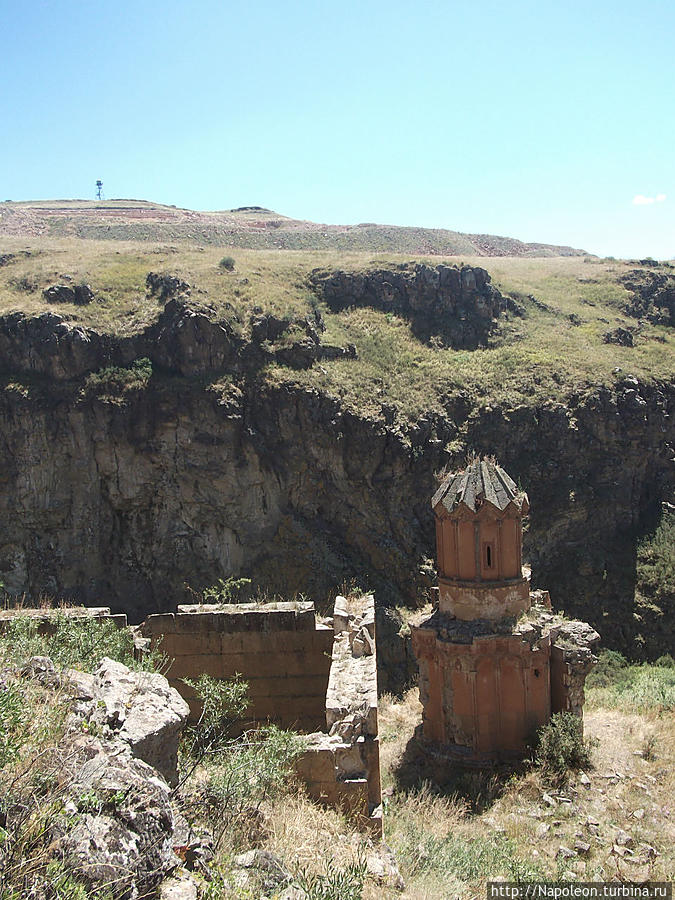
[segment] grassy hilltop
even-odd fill
[[[520,257],[416,256],[421,262],[480,265],[488,270],[496,286],[522,303],[523,316],[503,316],[486,347],[471,352],[426,346],[414,337],[406,320],[365,307],[332,314],[324,304],[321,310],[326,328],[322,341],[356,344],[357,360],[329,360],[302,373],[277,366],[266,373],[271,381],[298,381],[339,397],[359,413],[376,413],[384,401],[402,422],[412,421],[424,411],[440,411],[449,394],[463,392],[498,403],[503,401],[529,403],[581,389],[588,383],[612,383],[618,370],[644,378],[668,379],[674,370],[671,328],[627,315],[630,294],[621,279],[636,268],[634,263],[588,257],[524,258]],[[192,300],[245,334],[254,313],[271,313],[284,319],[310,315],[318,301],[308,287],[307,276],[316,267],[355,271],[398,266],[411,258],[402,254],[235,250],[233,271],[218,267],[226,247],[127,242],[4,236],[1,251],[12,258],[0,269],[0,314],[20,310],[34,315],[50,310],[96,330],[118,335],[131,335],[156,320],[162,306],[146,292],[145,279],[148,271],[171,272],[192,285]],[[94,292],[95,300],[86,306],[46,303],[42,290],[65,279],[70,283],[87,282]],[[633,348],[604,342],[604,334],[619,327],[636,331]]]
[[[250,206],[224,211],[199,212],[145,201],[131,200],[88,201],[80,200],[51,200],[45,201],[7,202],[0,204],[0,233],[58,237],[73,236],[89,239],[157,241],[185,241],[250,249],[323,250],[342,252],[387,252],[449,254],[463,253],[484,256],[539,256],[584,255],[581,250],[538,243],[525,243],[511,238],[482,234],[469,234],[448,230],[363,223],[355,225],[331,225],[290,218],[258,206]]]

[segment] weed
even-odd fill
[[[233,271],[235,267],[235,260],[232,256],[226,255],[219,260],[219,268],[228,271]]]
[[[557,778],[565,778],[569,772],[589,768],[591,764],[591,742],[584,741],[582,720],[571,712],[561,712],[553,715],[550,721],[539,729],[536,754],[536,760],[545,772]]]
[[[367,871],[367,865],[364,856],[360,855],[358,859],[341,868],[331,859],[326,862],[322,873],[311,872],[306,868],[301,868],[295,880],[296,884],[304,894],[307,900],[361,900]]]
[[[202,591],[202,602],[209,604],[226,604],[237,602],[242,591],[251,584],[251,579],[247,578],[237,578],[231,577],[225,580],[221,578],[216,584],[206,588]]]

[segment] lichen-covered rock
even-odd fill
[[[189,715],[189,707],[180,695],[160,673],[134,672],[120,663],[104,657],[94,676],[95,680],[93,701],[94,705],[90,721],[114,734],[121,741],[128,745],[133,755],[156,768],[171,786],[177,782],[177,752],[180,735]]]
[[[70,871],[92,887],[113,888],[115,895],[130,899],[147,895],[179,862],[173,852],[174,817],[169,798],[169,788],[152,767],[132,756],[131,750],[118,741],[109,741],[79,734],[65,748],[63,777],[70,800],[53,826],[52,838]]]

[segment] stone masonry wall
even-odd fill
[[[309,747],[297,763],[298,776],[305,782],[309,796],[328,805],[341,808],[355,819],[356,824],[377,836],[382,834],[381,788],[377,713],[378,707],[374,596],[369,595],[357,598],[336,597],[333,620],[335,636],[326,702],[326,722],[328,733],[318,732],[309,737]]]
[[[317,623],[312,602],[267,604],[180,605],[175,613],[152,615],[140,626],[141,633],[152,640],[172,662],[166,674],[170,682],[190,704],[193,717],[197,710],[195,692],[182,680],[207,674],[219,679],[230,678],[238,674],[248,683],[250,704],[245,723],[270,721],[282,727],[309,732],[325,727],[325,706],[331,660],[333,628]]]

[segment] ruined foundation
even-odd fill
[[[265,604],[248,603],[178,606],[177,612],[149,616],[138,630],[171,660],[165,676],[190,704],[193,716],[198,712],[195,692],[184,682],[185,678],[196,679],[204,673],[220,680],[240,675],[248,684],[249,705],[245,721],[239,723],[240,730],[253,724],[269,722],[293,730],[309,732],[325,727],[325,705],[330,671],[333,631],[332,626],[317,621],[313,602],[277,602]]]
[[[335,634],[326,703],[326,732],[317,732],[309,737],[309,747],[298,762],[297,770],[311,797],[327,805],[338,807],[352,816],[357,824],[377,837],[382,835],[382,819],[378,724],[377,670],[375,640],[375,617],[374,596],[369,595],[359,598],[336,597],[333,621]]]
[[[358,826],[380,837],[382,828],[377,706],[377,683],[374,597],[369,595],[358,598],[337,597],[332,621],[318,621],[312,602],[288,602],[179,606],[176,613],[151,615],[136,630],[139,653],[151,646],[159,649],[170,661],[165,676],[189,704],[193,721],[200,713],[195,691],[184,681],[208,674],[221,680],[239,675],[248,683],[250,704],[245,719],[235,724],[234,732],[269,723],[308,734],[306,750],[297,763],[297,772],[312,799],[348,812]],[[19,614],[39,619],[43,630],[49,630],[56,615],[114,621],[118,628],[128,627],[126,615],[111,615],[109,607],[77,607],[63,610],[39,609],[0,611],[0,623]]]

